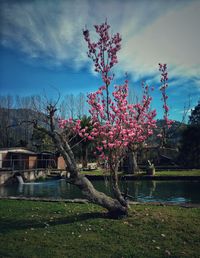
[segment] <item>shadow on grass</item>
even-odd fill
[[[95,212],[91,213],[84,213],[82,214],[58,218],[54,219],[53,221],[49,221],[49,219],[45,219],[38,221],[37,222],[37,218],[30,220],[18,220],[12,219],[0,218],[0,233],[5,233],[3,234],[10,232],[14,230],[21,230],[43,228],[59,225],[66,224],[71,224],[75,223],[92,219],[97,219],[102,218],[107,219],[108,217],[106,213],[98,212]]]

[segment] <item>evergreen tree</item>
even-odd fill
[[[192,109],[191,115],[189,118],[189,125],[184,131],[182,137],[182,145],[180,151],[180,158],[181,164],[182,164],[187,167],[194,168],[200,168],[200,102],[198,102],[198,103],[193,110]]]
[[[191,112],[191,116],[189,118],[189,124],[192,125],[196,125],[200,126],[200,100],[197,105],[195,107]]]

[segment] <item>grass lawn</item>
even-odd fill
[[[101,169],[94,169],[96,170],[81,171],[80,173],[84,175],[102,175],[100,176],[107,174],[109,174],[109,172],[105,170]]]
[[[183,170],[177,171],[179,170],[175,171],[169,171],[171,170],[166,171],[162,171],[156,172],[156,176],[200,176],[200,169],[195,169],[193,170],[189,170],[181,171]]]
[[[78,257],[82,258],[107,257],[119,258],[132,257],[145,258],[150,257],[154,258],[159,257],[188,257],[192,258],[199,257],[200,253],[200,208],[184,208],[173,206],[136,205],[131,207],[130,217],[119,220],[106,219],[105,215],[105,211],[100,207],[90,204],[74,204],[4,200],[0,200],[0,257],[13,257],[26,258],[33,257],[37,258],[66,257],[74,258]]]
[[[191,170],[177,170],[157,171],[156,172],[155,176],[200,176],[200,169],[193,169]],[[84,171],[80,172],[83,174],[90,175],[99,175],[108,174],[109,176],[109,172],[102,172],[104,171],[100,169],[96,169],[98,170]],[[147,174],[143,172],[142,172],[135,175],[138,176],[142,176]],[[119,172],[119,175],[124,175],[124,173],[123,172]]]

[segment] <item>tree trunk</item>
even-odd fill
[[[113,218],[116,218],[127,215],[128,213],[128,207],[127,203],[124,205],[123,205],[116,199],[114,199],[101,192],[97,191],[92,184],[85,176],[79,175],[74,181],[73,179],[73,184],[74,184],[80,188],[85,197],[93,203],[97,204],[107,209],[108,211],[108,215]]]
[[[83,168],[87,168],[88,164],[88,147],[87,143],[82,143],[82,166]]]
[[[114,196],[119,202],[122,206],[127,208],[128,210],[128,204],[121,192],[119,186],[118,177],[117,173],[118,173],[119,162],[118,165],[117,163],[114,169],[111,166],[111,180]]]
[[[65,161],[68,167],[70,174],[69,182],[77,186],[82,192],[85,197],[93,203],[97,204],[107,209],[108,211],[109,216],[114,217],[119,217],[128,214],[128,210],[127,203],[122,204],[119,200],[115,199],[112,198],[101,192],[97,191],[89,180],[84,176],[79,174],[74,157],[69,145],[65,142],[64,145],[64,150],[62,144],[63,144],[62,137],[61,140],[55,138],[56,140],[57,146],[60,150]]]
[[[138,172],[139,172],[139,168],[137,162],[137,158],[136,160],[137,153],[131,150],[129,150],[128,155],[128,174],[134,174]]]

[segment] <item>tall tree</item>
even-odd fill
[[[137,144],[144,142],[153,132],[156,122],[154,119],[156,114],[155,110],[150,110],[150,104],[152,99],[149,94],[149,86],[145,85],[142,99],[140,103],[132,104],[128,104],[127,98],[128,96],[128,81],[126,80],[124,84],[115,87],[111,95],[110,90],[110,86],[113,79],[112,68],[118,62],[117,57],[117,53],[121,47],[121,38],[119,33],[111,36],[109,33],[110,26],[106,22],[98,26],[99,25],[95,25],[95,29],[98,36],[98,42],[92,42],[90,38],[90,34],[87,29],[82,32],[88,45],[88,56],[94,63],[95,69],[101,76],[104,85],[95,92],[88,95],[88,103],[90,107],[91,121],[91,128],[82,127],[80,118],[75,121],[71,118],[66,120],[62,119],[59,120],[60,130],[56,127],[56,114],[57,110],[56,105],[50,103],[47,108],[49,123],[49,130],[38,126],[36,121],[34,121],[34,127],[39,130],[46,133],[53,139],[54,143],[66,162],[68,170],[70,174],[67,180],[81,189],[83,193],[90,201],[106,208],[111,216],[115,216],[127,215],[129,206],[127,201],[119,187],[118,176],[118,171],[119,163],[126,153],[129,144],[133,142]],[[113,193],[113,199],[102,192],[97,191],[89,180],[84,176],[79,173],[73,151],[72,140],[75,134],[77,134],[84,139],[91,141],[95,140],[97,144],[96,148],[99,155],[102,159],[108,163]]]
[[[189,124],[192,125],[196,125],[200,126],[200,100],[198,103],[191,112],[191,114],[189,118]]]
[[[1,121],[0,126],[0,130],[2,139],[1,144],[2,147],[10,147],[12,143],[13,137],[12,131],[10,130],[11,114],[11,109],[13,108],[14,100],[13,102],[13,97],[9,95],[5,96],[0,96],[0,117]]]
[[[183,131],[180,151],[180,155],[179,157],[180,161],[184,166],[192,168],[200,168],[200,102],[199,102],[192,111],[190,116],[189,119],[189,124],[187,128]]]
[[[77,112],[76,110],[77,116],[79,118],[81,118],[87,115],[86,104],[86,97],[84,93],[79,93],[76,97],[76,108]]]
[[[153,132],[156,122],[154,119],[156,115],[155,110],[150,110],[151,98],[148,84],[144,86],[142,101],[135,104],[128,104],[127,98],[128,96],[128,82],[126,79],[124,84],[119,86],[115,86],[111,95],[110,91],[111,83],[114,77],[112,73],[112,67],[118,62],[117,57],[117,53],[121,47],[121,37],[118,33],[110,37],[109,30],[110,26],[106,22],[98,26],[99,25],[95,25],[95,30],[99,37],[98,42],[92,42],[90,38],[90,34],[87,29],[83,31],[84,37],[88,46],[88,57],[91,58],[94,63],[95,69],[101,76],[104,85],[100,87],[97,91],[88,95],[88,102],[90,109],[92,130],[88,130],[81,127],[81,120],[77,120],[75,124],[73,119],[64,120],[60,120],[60,128],[66,131],[70,128],[80,136],[91,141],[95,140],[97,143],[97,151],[101,159],[107,162],[110,171],[112,188],[115,199],[112,199],[112,209],[110,206],[111,202],[104,196],[103,200],[101,198],[102,194],[100,193],[89,196],[89,199],[95,200],[99,205],[103,201],[106,206],[110,213],[121,214],[127,214],[128,210],[128,204],[121,191],[120,191],[118,179],[118,169],[120,161],[126,154],[128,146],[132,144],[139,144],[145,141]],[[84,190],[84,192],[88,193],[88,189]]]

